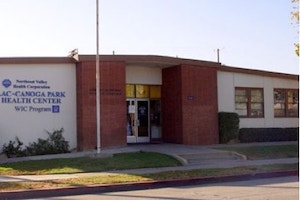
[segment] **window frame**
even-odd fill
[[[299,89],[295,89],[279,88],[274,88],[273,91],[273,104],[274,118],[299,118]],[[290,103],[289,100],[289,95],[288,97],[289,92],[293,92],[291,93],[297,92],[297,98],[298,102],[296,104],[297,104],[297,108],[296,115],[290,115],[289,109],[289,105],[294,105],[295,103],[294,102]],[[277,91],[279,91],[283,92],[283,96],[284,98],[282,101],[284,102],[279,102],[279,100],[276,100],[275,96],[275,92]],[[276,114],[275,110],[279,110],[280,109],[275,109],[276,104],[281,104],[283,105],[283,109],[280,110],[283,110],[283,115],[276,115]]]
[[[234,98],[235,106],[235,113],[236,111],[241,119],[242,118],[264,118],[265,113],[264,102],[265,104],[264,97],[264,88],[246,87],[235,87],[235,100]],[[260,90],[261,94],[262,101],[261,102],[257,101],[251,101],[251,92],[255,90]],[[242,115],[237,112],[237,106],[238,103],[242,104],[246,104],[246,115]],[[237,90],[244,90],[245,92],[245,101],[237,101]],[[251,113],[253,113],[253,110],[257,110],[263,112],[261,113],[263,114],[259,115],[252,116]],[[253,104],[261,104],[261,110],[255,109],[253,109]]]

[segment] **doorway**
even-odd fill
[[[128,99],[126,100],[127,108],[127,125],[126,129],[127,137],[127,143],[149,143],[150,141],[150,119],[149,100],[147,99]]]

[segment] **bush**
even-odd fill
[[[219,115],[219,137],[220,143],[227,143],[232,140],[238,138],[239,128],[239,117],[237,113],[220,112]]]
[[[297,141],[299,137],[299,129],[297,128],[241,128],[239,132],[239,138],[240,142],[246,143],[255,142],[266,142],[285,141]]]
[[[43,139],[39,138],[37,141],[30,144],[23,150],[22,146],[23,144],[16,136],[16,141],[10,141],[8,145],[4,143],[2,150],[9,158],[14,157],[28,156],[39,155],[53,154],[66,153],[70,152],[69,149],[69,142],[64,140],[65,139],[62,134],[64,130],[62,127],[60,130],[55,130],[55,131],[51,133],[47,131],[48,137],[47,139]]]
[[[2,148],[2,152],[5,153],[8,158],[15,157],[20,157],[25,156],[25,152],[26,151],[22,150],[22,146],[24,144],[20,141],[18,137],[15,138],[16,141],[9,141],[9,143],[7,144],[5,143]]]
[[[27,146],[26,153],[27,151],[27,155],[42,155],[51,154],[68,153],[69,151],[69,142],[65,141],[64,136],[63,138],[62,134],[64,130],[62,127],[60,130],[56,130],[52,133],[46,131],[48,135],[48,137],[46,140],[42,139],[39,138],[37,142],[32,143]]]

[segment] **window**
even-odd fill
[[[264,117],[264,104],[263,93],[263,89],[259,88],[235,88],[235,110],[238,115],[242,117],[248,117],[259,118]]]
[[[126,97],[129,98],[148,98],[150,97],[152,99],[160,99],[161,97],[161,86],[157,85],[144,85],[136,84],[138,85],[132,84],[126,84]]]
[[[161,86],[153,85],[151,85],[150,88],[150,98],[154,99],[157,98],[155,99],[160,99],[161,97]]]
[[[136,85],[136,97],[139,98],[149,98],[149,86],[147,85]]]
[[[134,98],[135,96],[135,85],[129,84],[127,84],[126,87],[126,97],[130,98]]]
[[[298,98],[298,90],[294,89],[274,89],[274,116],[277,117],[297,117],[299,116],[298,107],[299,103]]]

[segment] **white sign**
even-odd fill
[[[45,112],[60,113],[60,106],[64,98],[66,98],[66,91],[55,91],[51,90],[51,86],[49,85],[47,80],[25,80],[13,79],[7,78],[2,81],[3,90],[0,90],[0,103],[5,104],[13,104],[15,112],[36,112],[38,113]]]
[[[128,112],[131,113],[135,113],[135,109],[136,110],[134,105],[129,105]]]
[[[77,144],[76,115],[76,69],[75,64],[8,64],[10,65],[0,64],[0,147],[11,140],[15,140],[16,135],[26,145],[35,141],[39,138],[46,139],[48,136],[46,131],[52,132],[59,129],[64,128],[63,135],[70,145],[70,148],[76,148]]]

